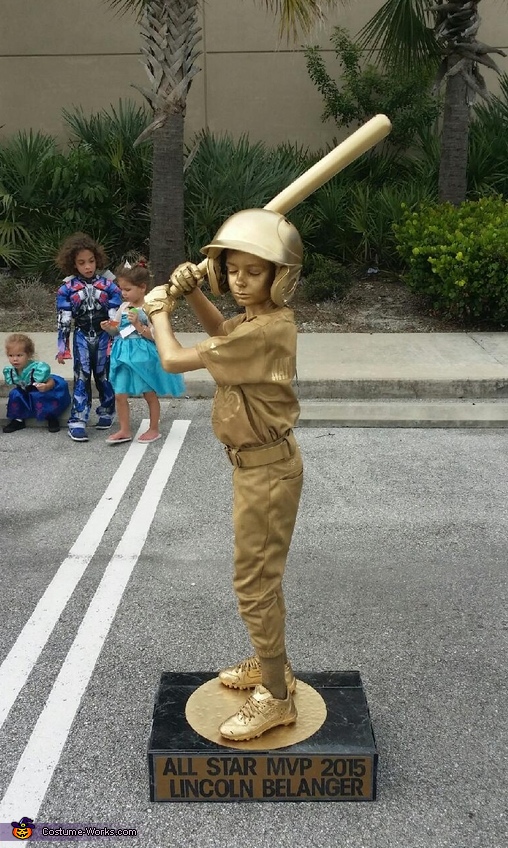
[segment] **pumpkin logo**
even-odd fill
[[[28,817],[22,817],[19,822],[11,822],[12,832],[15,837],[22,840],[30,838],[34,830],[33,825],[34,823],[32,819]]]

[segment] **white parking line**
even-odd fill
[[[136,441],[136,437],[145,430],[149,420],[144,419],[134,439],[107,488],[66,558],[60,566],[11,649],[0,667],[0,730],[42,651],[66,605],[95,553],[110,522],[148,446]]]
[[[191,422],[181,420],[174,422],[127,528],[107,568],[81,624],[46,703],[22,755],[12,779],[0,804],[0,822],[10,821],[22,810],[32,818],[36,818],[65,743],[81,699],[91,676],[126,586],[143,547],[161,497]]]

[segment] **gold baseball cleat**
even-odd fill
[[[275,727],[288,725],[294,723],[297,718],[297,712],[292,695],[289,690],[285,699],[277,699],[273,697],[270,691],[261,685],[256,685],[254,692],[236,714],[227,719],[219,728],[220,734],[226,738],[238,741],[246,741],[257,737]]]
[[[229,667],[220,671],[218,675],[220,682],[227,687],[237,689],[249,689],[262,684],[261,669],[259,658],[254,656],[244,660],[234,667]],[[289,662],[285,663],[285,680],[288,691],[292,694],[296,691],[296,680],[293,671]]]

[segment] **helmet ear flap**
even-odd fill
[[[279,307],[285,306],[293,297],[300,274],[300,271],[286,266],[282,266],[277,269],[276,275],[271,287],[270,294],[271,300]]]

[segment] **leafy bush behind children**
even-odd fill
[[[134,141],[148,122],[148,113],[136,104],[119,102],[119,106],[85,117],[79,108],[73,113],[64,112],[64,118],[71,132],[68,148],[62,151],[55,138],[41,132],[22,131],[0,143],[0,264],[19,268],[24,275],[39,276],[44,280],[55,280],[54,256],[60,243],[69,233],[79,230],[90,231],[105,244],[112,257],[120,256],[128,244],[139,250],[145,245],[148,233],[148,211],[151,151],[147,144],[134,148]]]

